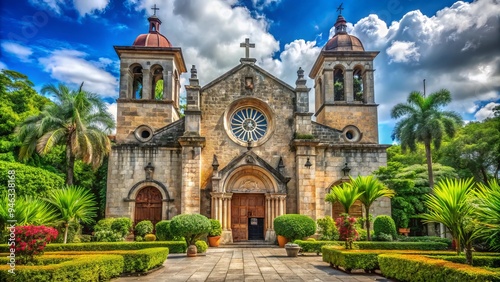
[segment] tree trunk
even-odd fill
[[[483,181],[486,185],[488,182],[488,177],[486,171],[487,170],[483,167],[480,168],[483,179]]]
[[[432,159],[431,146],[430,142],[425,142],[425,146],[427,165],[428,171],[429,185],[432,190],[434,187],[434,180],[432,166]]]
[[[465,247],[466,264],[471,265],[472,267],[473,261],[472,246],[472,242],[468,242]]]
[[[369,215],[370,217],[369,209],[370,207],[369,206],[365,206],[366,215],[366,219],[365,223],[366,221],[367,237],[367,241],[371,241],[370,226],[370,222]]]
[[[67,242],[67,238],[68,234],[69,224],[67,223],[65,223],[65,227],[64,240],[64,244],[68,243]]]
[[[75,156],[74,155],[71,151],[71,141],[69,137],[66,143],[66,154],[67,166],[66,181],[66,185],[73,185],[74,171]]]

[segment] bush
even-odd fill
[[[180,236],[184,237],[187,245],[194,245],[197,239],[207,234],[210,230],[211,224],[207,217],[199,214],[183,214],[174,216],[170,224],[170,229],[172,233],[176,236]]]
[[[26,264],[32,262],[37,255],[42,255],[46,246],[46,244],[56,239],[58,234],[57,230],[51,227],[47,227],[42,225],[43,226],[16,226],[14,231],[15,235],[15,245],[10,247],[15,247],[16,261],[20,264]]]
[[[111,228],[112,224],[115,219],[116,218],[106,218],[98,221],[96,225],[94,227],[94,232],[96,232],[106,230],[106,231],[111,230]]]
[[[136,242],[143,242],[144,240],[145,239],[141,236],[135,236],[134,239]]]
[[[154,227],[151,221],[147,220],[140,221],[142,222],[137,223],[134,229],[136,235],[144,237],[145,235],[153,232],[153,229]]]
[[[377,241],[387,241],[389,242],[393,241],[393,237],[389,234],[381,233],[378,235],[374,236],[374,240]]]
[[[354,217],[350,217],[347,213],[342,213],[340,217],[336,219],[336,224],[339,230],[340,238],[338,239],[346,241],[345,242],[345,248],[348,249],[352,249],[352,245],[354,241],[358,239],[358,233],[355,226],[356,220]]]
[[[56,252],[62,251],[66,252],[75,251],[101,251],[124,250],[137,250],[150,248],[165,247],[170,249],[170,253],[185,253],[187,247],[185,242],[179,241],[155,241],[153,242],[102,242],[80,243],[56,244],[52,243],[47,245],[45,249],[46,252]],[[0,246],[0,251],[5,253],[9,251],[9,247],[5,244]]]
[[[195,245],[197,248],[197,252],[200,253],[205,253],[207,251],[208,247],[207,243],[205,241],[201,240],[197,240],[195,243]]]
[[[165,241],[170,240],[174,237],[171,232],[170,229],[170,220],[162,220],[156,224],[155,228],[157,239],[157,240],[161,241]]]
[[[449,262],[439,259],[435,259],[424,256],[416,255],[392,254],[382,254],[378,257],[381,273],[388,278],[393,278],[402,281],[424,281],[428,282],[439,281],[466,281],[470,282],[491,281],[500,281],[500,273],[496,273],[488,270],[463,264]]]
[[[210,219],[211,227],[211,229],[208,235],[209,236],[213,237],[216,236],[221,236],[222,232],[222,227],[220,221],[215,219]]]
[[[448,248],[451,248],[452,242],[452,240],[448,238],[443,238],[435,236],[418,236],[414,237],[410,236],[402,236],[397,240],[405,242],[437,242],[446,243],[448,246]]]
[[[122,235],[114,232],[115,231],[109,230],[102,230],[94,233],[94,235],[96,239],[96,241],[101,242],[117,242],[122,241],[125,239],[121,236]]]
[[[156,235],[152,234],[146,234],[144,238],[145,241],[156,241]]]
[[[318,232],[320,235],[320,240],[330,241],[339,239],[339,232],[336,226],[334,220],[329,216],[324,217],[326,218],[317,219]]]
[[[121,237],[125,237],[129,234],[132,229],[133,224],[131,219],[127,217],[120,217],[122,218],[117,218],[112,221],[111,226],[111,230],[115,232],[120,234]]]
[[[322,258],[324,262],[330,263],[330,265],[337,268],[342,267],[346,272],[350,272],[354,269],[362,269],[366,271],[373,271],[379,268],[378,260],[377,258],[379,254],[370,252],[349,251],[336,249],[331,247],[326,247],[326,246],[322,248]]]
[[[309,217],[305,215],[295,214],[287,214],[276,217],[274,220],[274,227],[276,235],[280,235],[285,237],[292,241],[305,238],[305,237],[313,235],[316,231],[316,224],[314,220]]]
[[[481,267],[485,267],[500,268],[500,257],[496,256],[482,256],[474,255],[473,260],[473,266]],[[466,260],[464,256],[432,256],[432,258],[439,259],[441,259],[452,262],[464,264],[466,263]]]
[[[79,223],[77,222],[73,222],[69,224],[68,230],[67,241],[68,243],[75,242],[81,232],[81,227]],[[65,227],[63,223],[55,227],[56,228],[58,232],[58,236],[57,237],[53,242],[58,243],[63,243],[64,241],[64,235]]]
[[[444,243],[436,242],[371,242],[368,241],[364,242],[355,242],[354,246],[359,249],[370,250],[446,250],[448,246]]]
[[[313,252],[319,255],[321,253],[321,249],[323,246],[334,245],[338,246],[340,245],[338,241],[323,241],[309,240],[313,238],[310,238],[304,241],[302,240],[295,240],[294,243],[299,245],[301,248],[301,252]]]
[[[392,236],[392,239],[396,239],[397,235],[396,226],[393,219],[389,216],[385,215],[380,215],[375,218],[373,227],[374,231],[374,235],[378,238],[381,233],[383,233],[388,234]]]
[[[124,268],[124,258],[119,255],[91,255],[83,254],[76,256],[63,256],[65,261],[60,263],[48,266],[16,266],[15,275],[13,275],[7,271],[11,267],[7,265],[0,265],[0,281],[24,282],[29,281],[106,281],[121,274]],[[54,261],[54,256],[44,255],[41,260],[47,259]]]

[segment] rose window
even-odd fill
[[[250,141],[257,141],[264,137],[268,129],[268,121],[265,115],[260,111],[254,108],[247,107],[237,110],[232,116],[230,120],[230,126],[232,134],[239,140],[246,142]]]

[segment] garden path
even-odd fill
[[[205,255],[190,258],[183,254],[170,254],[162,269],[156,271],[146,276],[134,277],[121,277],[112,281],[119,282],[140,281],[151,282],[218,281],[285,281],[289,282],[296,281],[323,281],[346,282],[392,281],[376,274],[366,274],[362,272],[350,274],[331,268],[327,263],[323,262],[321,256],[311,254],[294,257],[287,257],[284,249],[280,248],[210,248]]]

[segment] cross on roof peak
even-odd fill
[[[342,14],[342,10],[344,10],[343,5],[343,3],[341,3],[337,9],[337,13],[338,11],[340,16]]]
[[[154,10],[154,16],[156,16],[156,11],[160,9],[156,7],[156,5],[155,3],[153,8],[150,9]]]
[[[250,42],[249,38],[246,38],[244,43],[240,43],[240,47],[245,48],[245,58],[250,58],[249,49],[251,48],[255,48],[255,44]]]

